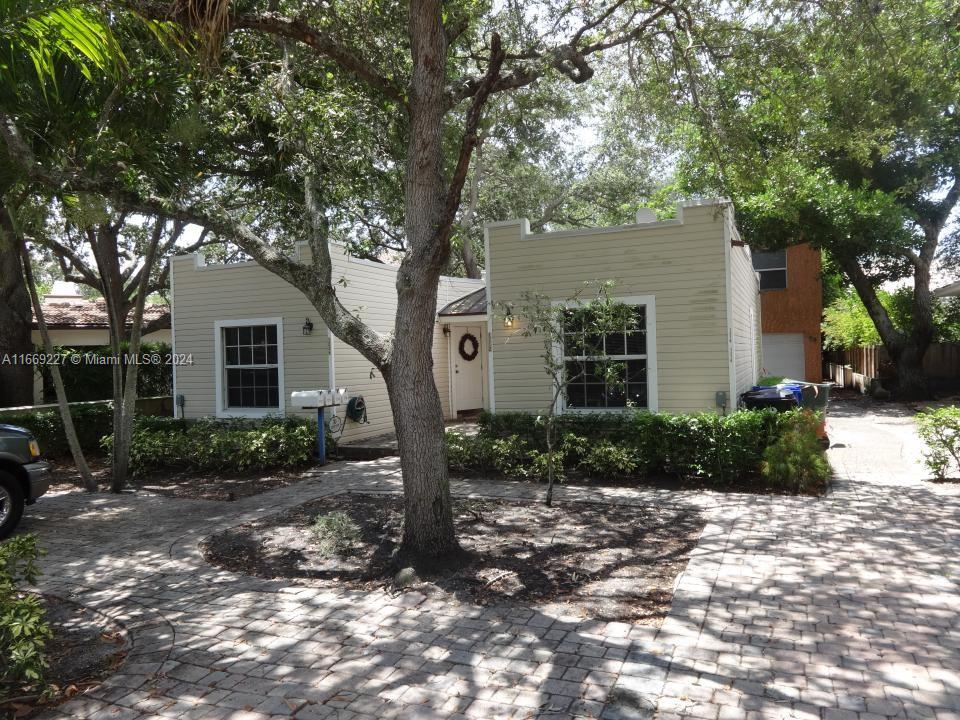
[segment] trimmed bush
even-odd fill
[[[0,423],[22,426],[30,431],[36,436],[44,455],[48,457],[59,457],[66,456],[70,453],[58,408],[37,411],[0,412]],[[101,453],[101,440],[112,433],[113,412],[112,403],[71,404],[71,413],[81,447],[85,453]]]
[[[816,441],[815,428],[816,416],[799,410],[780,414],[768,409],[739,411],[725,415],[710,413],[675,415],[642,411],[605,414],[565,414],[554,419],[559,437],[555,459],[558,471],[576,469],[591,478],[599,480],[647,477],[660,474],[698,478],[719,484],[759,477],[763,468],[767,449],[789,432],[793,442],[799,437],[816,447],[816,457],[822,459],[822,451]],[[480,419],[480,433],[473,437],[448,432],[448,448],[451,469],[461,472],[498,473],[512,477],[542,478],[546,471],[544,427],[535,414],[511,412],[499,414],[484,413]],[[806,486],[813,480],[788,474],[792,479],[785,487]],[[777,484],[784,484],[783,474],[774,472]],[[811,471],[820,476],[820,468]]]
[[[952,473],[960,472],[960,408],[951,406],[918,413],[916,417],[918,433],[927,446],[924,456],[925,465],[936,479],[944,480]]]
[[[762,467],[763,476],[773,485],[798,492],[803,492],[824,483],[830,475],[830,468],[816,435],[818,416],[811,411],[799,411],[790,414],[782,423],[780,436],[764,452]]]
[[[36,534],[23,534],[8,539],[0,544],[0,684],[19,683],[41,684],[47,662],[44,652],[45,644],[52,636],[40,599],[37,595],[24,592],[20,587],[25,584],[34,584],[40,575],[37,560],[44,553],[39,549]]]
[[[627,445],[614,443],[603,439],[590,447],[578,463],[578,468],[586,472],[589,477],[600,479],[620,478],[635,475],[641,468],[640,458],[635,449]]]
[[[312,461],[316,440],[316,421],[298,418],[268,418],[257,420],[238,419],[226,420],[203,419],[192,421],[171,418],[146,417],[137,419],[132,436],[130,468],[135,475],[166,468],[202,471],[240,471],[295,467]],[[109,436],[103,439],[103,449],[110,450],[113,438]]]

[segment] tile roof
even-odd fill
[[[100,329],[108,327],[108,315],[105,302],[101,300],[65,300],[45,299],[42,303],[42,310],[48,327],[59,329]],[[170,328],[170,313],[167,305],[151,304],[144,308],[144,323],[160,322],[158,328]],[[35,318],[32,327],[38,328]]]

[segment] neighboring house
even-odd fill
[[[571,296],[588,280],[615,281],[613,295],[636,306],[643,330],[608,337],[607,350],[625,362],[628,373],[625,386],[608,388],[599,382],[584,382],[570,389],[570,410],[615,410],[630,405],[679,412],[734,408],[737,396],[756,382],[760,366],[759,287],[747,247],[738,238],[729,201],[681,204],[675,219],[658,222],[649,210],[638,213],[638,224],[530,235],[526,220],[492,224],[486,230],[487,281],[443,277],[440,283],[434,345],[434,375],[446,418],[477,409],[543,411],[549,402],[550,386],[541,361],[542,340],[521,338],[492,307],[518,303],[522,290],[543,291],[559,302]],[[303,294],[254,262],[210,266],[198,255],[172,259],[173,337],[175,353],[188,363],[175,366],[174,393],[182,398],[182,416],[256,417],[274,414],[312,414],[290,405],[291,391],[330,387],[346,387],[349,396],[364,396],[369,424],[346,423],[344,439],[354,440],[392,431],[392,416],[384,383],[367,359],[328,332]],[[331,251],[340,300],[379,332],[392,331],[396,304],[396,266],[351,258],[336,244]],[[303,262],[310,250],[301,243],[297,249]]]
[[[102,299],[89,299],[84,297],[76,284],[63,281],[55,281],[51,291],[45,295],[41,302],[42,311],[54,347],[80,348],[87,347],[101,347],[109,345],[109,326],[106,305]],[[145,328],[151,329],[143,338],[143,342],[160,342],[170,344],[172,340],[170,310],[166,305],[150,304],[145,306],[144,313]],[[34,390],[35,402],[44,403],[43,379],[38,371],[35,376]],[[42,347],[42,339],[35,317],[32,324],[32,340],[35,347]]]
[[[54,346],[65,347],[105,346],[109,344],[109,332],[108,315],[105,302],[101,299],[89,299],[84,297],[76,284],[57,280],[51,290],[41,301],[42,312]],[[144,310],[145,326],[153,329],[143,337],[143,342],[159,342],[170,343],[172,338],[169,309],[166,305],[148,304]],[[34,345],[40,347],[42,343],[37,323],[34,318],[32,337]]]
[[[753,264],[760,277],[762,316],[763,374],[817,382],[822,379],[821,332],[822,313],[822,268],[820,251],[806,243],[771,252],[753,252]]]

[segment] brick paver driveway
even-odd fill
[[[74,493],[47,498],[30,512],[24,529],[38,532],[49,551],[42,588],[95,607],[125,624],[133,647],[119,675],[44,717],[260,719],[270,717],[324,718],[581,717],[808,718],[873,720],[881,717],[960,718],[960,488],[921,484],[910,421],[895,414],[877,415],[856,406],[839,406],[831,423],[831,460],[840,477],[827,498],[781,498],[654,491],[592,490],[585,496],[619,502],[675,504],[702,508],[709,521],[687,571],[680,577],[671,614],[658,633],[643,627],[551,617],[523,608],[485,608],[408,593],[339,591],[240,576],[205,565],[196,548],[203,536],[260,514],[344,489],[395,490],[399,482],[394,461],[337,466],[311,481],[233,503],[179,500],[147,495],[90,496]],[[473,483],[454,490],[506,497],[534,491],[519,484]],[[579,496],[583,491],[565,488],[560,497]]]

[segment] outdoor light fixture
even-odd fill
[[[312,322],[309,318],[306,318],[304,324],[302,328],[302,333],[304,336],[311,335],[313,331],[314,326]]]
[[[444,324],[442,330],[443,334],[448,337],[450,336],[451,332],[451,330],[449,324]]]
[[[505,328],[509,328],[508,329],[513,327],[513,319],[512,315],[509,315],[504,318],[504,322],[503,323]]]

